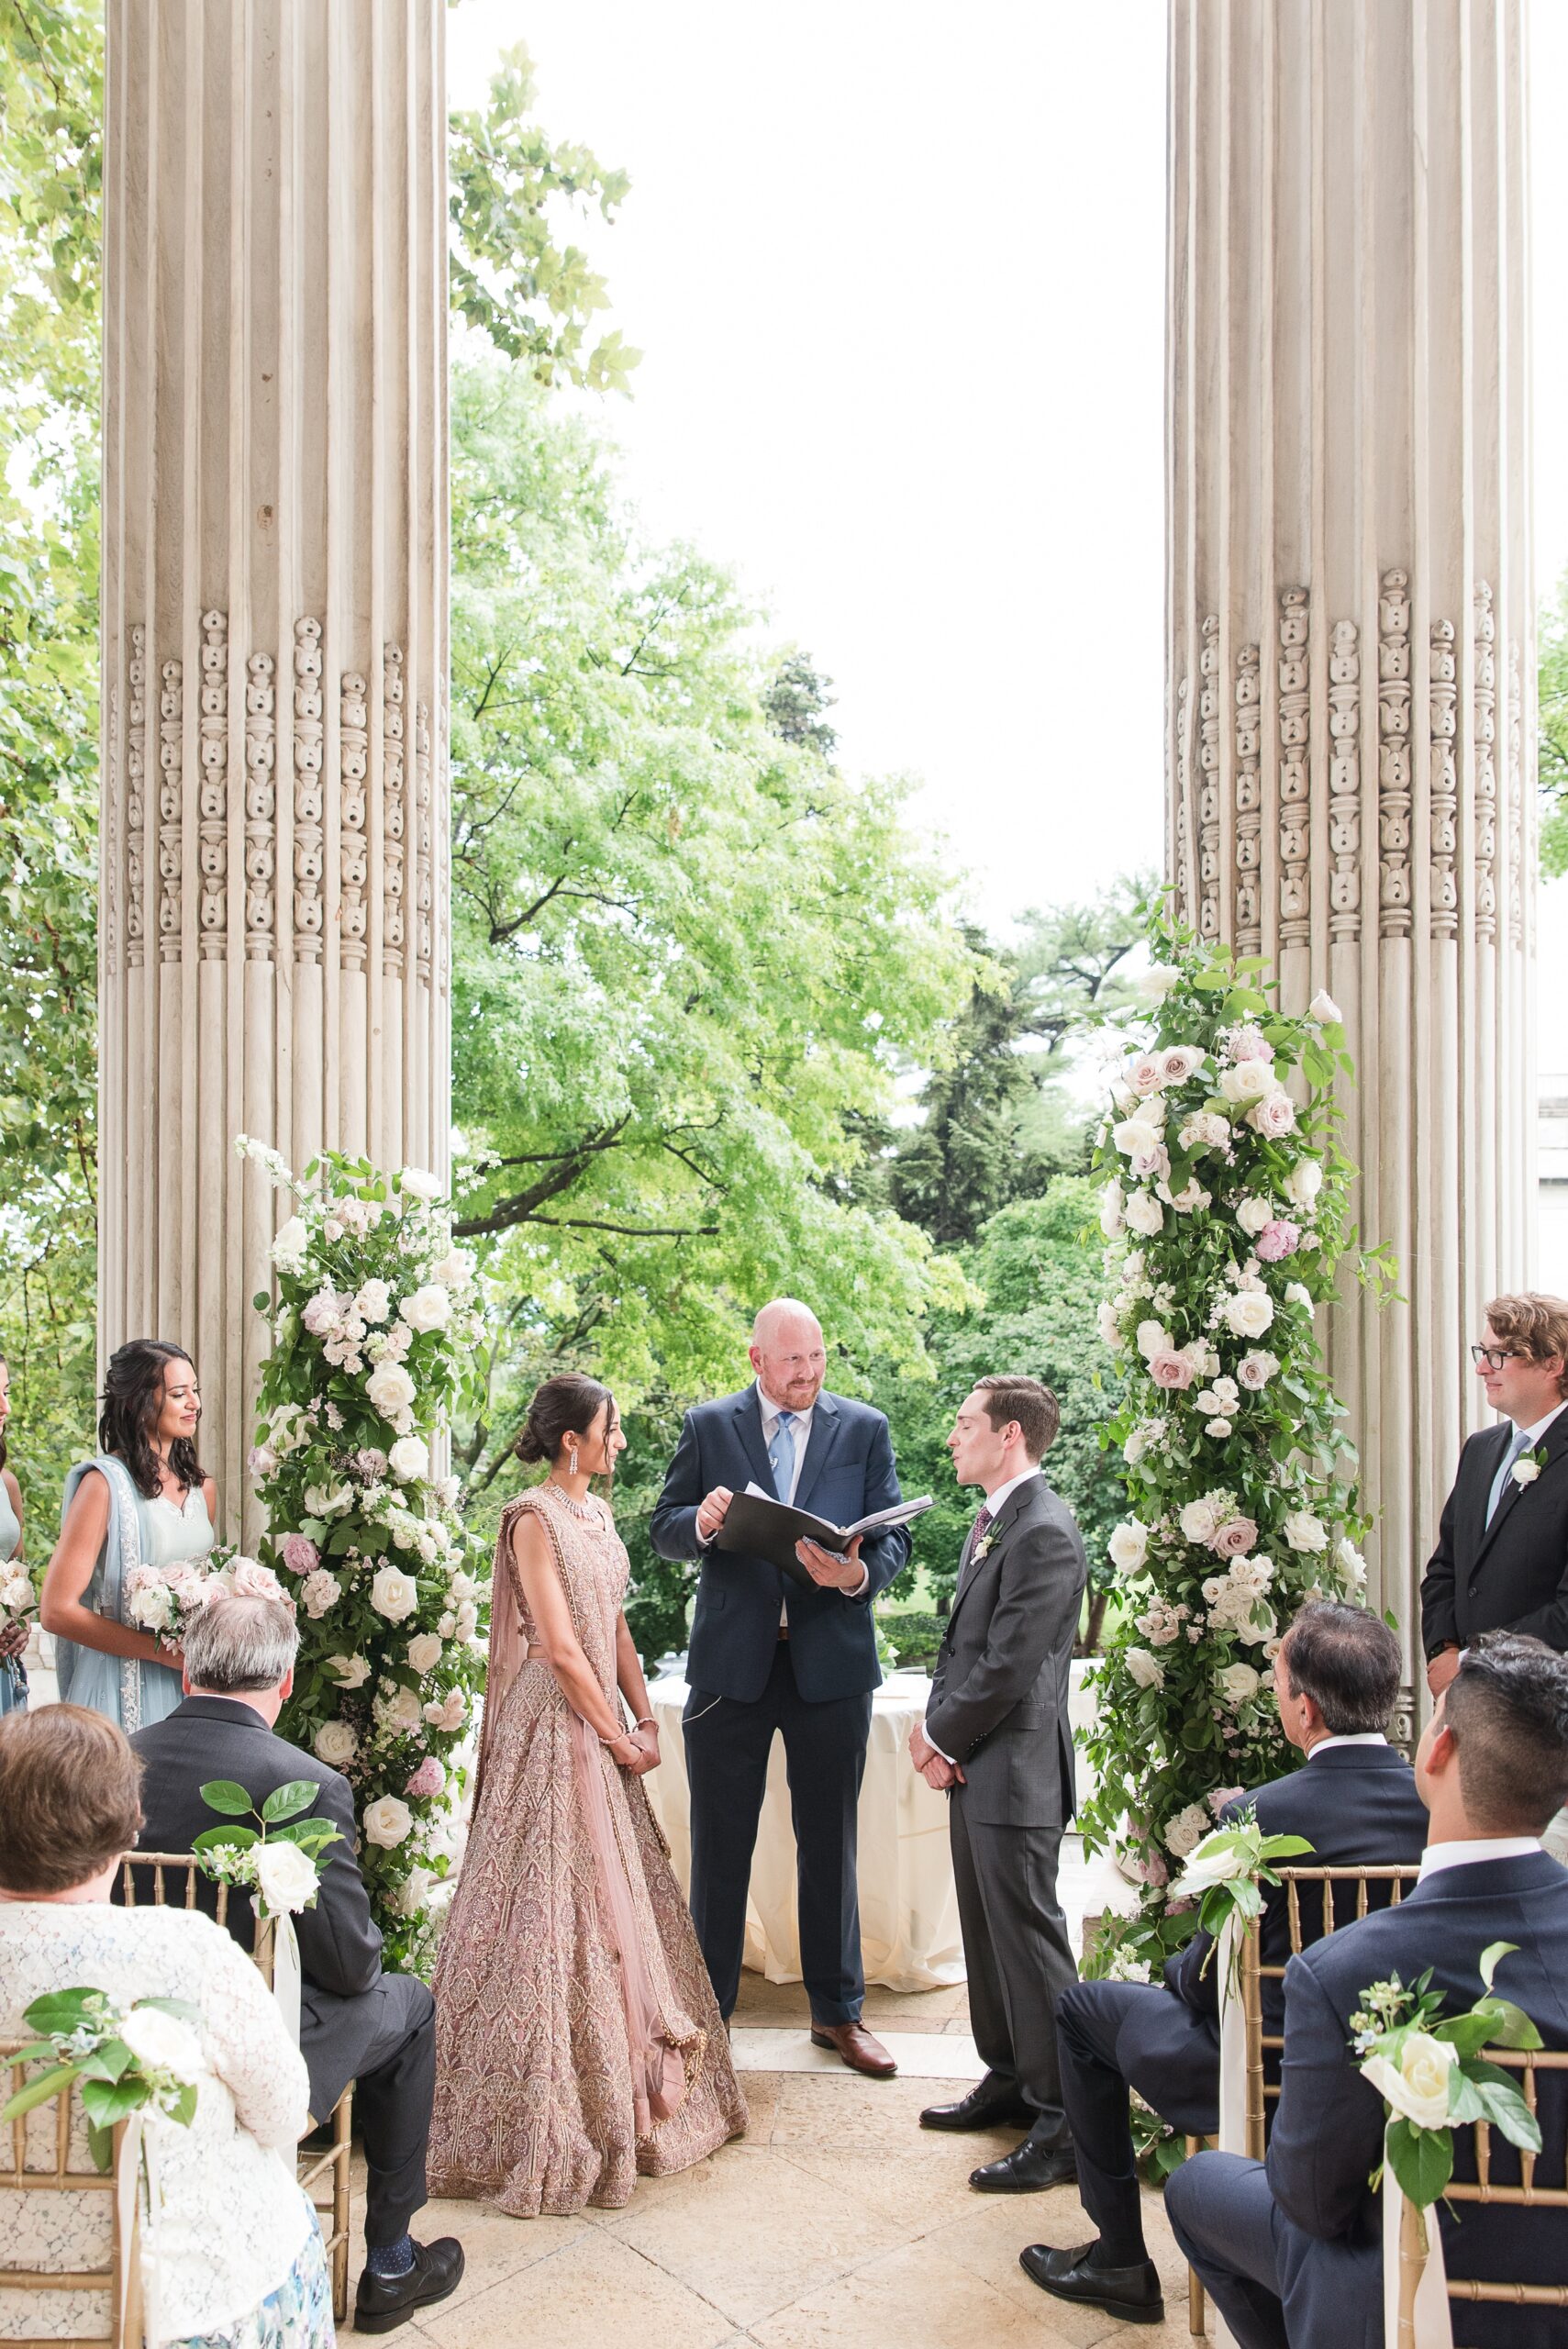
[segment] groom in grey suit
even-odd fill
[[[948,1442],[959,1483],[982,1485],[986,1497],[967,1542],[923,1726],[911,1731],[910,1754],[930,1785],[950,1794],[950,1828],[974,2038],[987,2074],[965,2099],[922,2112],[922,2126],[959,2132],[1016,2122],[1029,2132],[1015,2152],[973,2170],[969,2183],[983,2192],[1033,2192],[1075,2177],[1074,2157],[1062,2108],[1053,2014],[1058,1997],[1077,1975],[1056,1887],[1060,1842],[1075,1809],[1073,1751],[1068,1713],[1069,1667],[1087,1576],[1083,1542],[1070,1510],[1044,1481],[1039,1464],[1059,1429],[1059,1407],[1050,1388],[1027,1376],[983,1377],[961,1407]]]

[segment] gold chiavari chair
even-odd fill
[[[1568,2210],[1568,2154],[1565,2150],[1563,2184],[1545,2187],[1537,2181],[1538,2155],[1507,2146],[1508,2165],[1518,2165],[1518,2183],[1503,2182],[1493,2177],[1493,2126],[1481,2121],[1455,2130],[1456,2141],[1473,2134],[1475,2178],[1466,2181],[1450,2181],[1443,2199],[1454,2204],[1521,2207],[1559,2213]],[[1568,2284],[1551,2286],[1450,2278],[1446,2288],[1451,2300],[1568,2309]],[[1522,2075],[1522,2093],[1531,2114],[1539,2114],[1537,2075],[1542,2072],[1568,2072],[1568,2051],[1517,2051],[1490,2047],[1484,2051],[1485,2062]],[[1413,2327],[1408,2336],[1402,2293],[1400,2332],[1402,2343],[1413,2337]],[[1562,2229],[1560,2221],[1552,2232],[1561,2252]],[[1428,2223],[1436,2224],[1435,2210]]]
[[[1416,1865],[1351,1866],[1282,1867],[1275,1872],[1284,1890],[1291,1953],[1297,1955],[1307,1943],[1302,1926],[1302,1887],[1318,1887],[1321,1903],[1319,1929],[1314,1940],[1334,1932],[1337,1924],[1361,1920],[1371,1911],[1370,1885],[1389,1885],[1389,1906],[1399,1902],[1405,1885],[1416,1882],[1419,1872]],[[1266,2078],[1266,2056],[1283,2051],[1283,2035],[1264,2032],[1261,1988],[1264,1979],[1282,1980],[1286,1968],[1261,1963],[1257,1920],[1253,1920],[1241,1936],[1239,1956],[1239,1988],[1242,2002],[1246,2046],[1245,2154],[1261,2161],[1265,2155],[1268,2104],[1278,2099],[1279,2087]],[[1199,2278],[1189,2270],[1188,2310],[1190,2333],[1202,2337],[1206,2329],[1206,2295]],[[1337,1918],[1335,1887],[1343,1884],[1356,1885],[1354,1918]],[[1207,2140],[1186,2139],[1188,2157],[1204,2147]]]
[[[345,2088],[330,2117],[331,2143],[323,2150],[300,2153],[297,2178],[315,2204],[331,2271],[335,2319],[343,2323],[348,2314],[350,2203],[352,2083]],[[125,1906],[139,1905],[135,1871],[151,1871],[151,1905],[195,1909],[199,1863],[194,1854],[139,1852],[126,1858],[121,1870]],[[257,1925],[251,1956],[269,1988],[272,1986],[275,1927],[270,1919]],[[216,1921],[226,1924],[230,1887],[208,1879],[216,1897]],[[172,1902],[169,1898],[169,1877],[183,1878],[183,1896]],[[317,2189],[326,2179],[329,2199],[322,2201]]]
[[[102,2329],[62,2337],[6,2331],[7,2349],[141,2349],[142,2322],[136,2198],[131,2196],[128,2240],[122,2243],[118,2184],[126,2132],[124,2121],[114,2127],[114,2160],[105,2175],[91,2161],[77,2087],[72,2083],[53,2099],[9,2123],[9,2157],[0,2167],[0,2311],[12,2292],[73,2293],[106,2305]],[[91,2264],[78,2268],[12,2265],[7,2255],[23,2239],[23,2197],[103,2197],[101,2206],[78,2221],[87,2239],[80,2252]],[[0,2040],[0,2102],[20,2090],[32,2068],[15,2060],[28,2040]],[[127,2280],[122,2302],[120,2277]]]

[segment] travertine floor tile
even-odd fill
[[[791,2307],[752,2327],[751,2338],[764,2349],[1052,2349],[1062,2337],[1038,2312],[1017,2305],[971,2272],[917,2243],[876,2258],[834,2284],[804,2296]]]
[[[552,2253],[466,2302],[443,2304],[426,2316],[420,2330],[438,2349],[515,2349],[515,2344],[541,2343],[551,2349],[606,2349],[606,2343],[635,2343],[637,2349],[718,2349],[743,2337],[722,2313],[602,2227],[589,2225]]]

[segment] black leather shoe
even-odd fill
[[[456,2238],[441,2238],[425,2246],[415,2242],[413,2267],[396,2277],[377,2277],[367,2267],[359,2277],[354,2317],[355,2331],[362,2332],[387,2332],[412,2318],[418,2309],[447,2299],[456,2289],[464,2271],[464,2255]]]
[[[969,2132],[1016,2124],[1028,2129],[1033,2121],[1033,2110],[1006,2085],[989,2075],[958,2102],[927,2107],[919,2116],[921,2127],[939,2131]]]
[[[1019,2254],[1021,2266],[1043,2290],[1061,2299],[1098,2309],[1121,2321],[1156,2324],[1164,2321],[1164,2307],[1157,2270],[1148,2258],[1128,2266],[1098,2266],[1088,2264],[1095,2243],[1062,2250],[1042,2243],[1027,2246]]]
[[[1070,2139],[1049,2144],[1030,2138],[1005,2156],[974,2169],[969,2177],[970,2188],[982,2192],[1010,2193],[1036,2192],[1077,2180],[1075,2152]]]

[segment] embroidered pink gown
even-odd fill
[[[517,1659],[534,1635],[510,1551],[518,1513],[535,1511],[547,1528],[577,1638],[608,1699],[616,1699],[615,1630],[628,1579],[628,1559],[606,1510],[544,1483],[507,1506],[496,1551],[490,1677],[478,1791],[463,1868],[434,1976],[439,2065],[428,2172],[432,2197],[480,2197],[519,2217],[627,2204],[638,2175],[665,2175],[693,2165],[746,2127],[746,2110],[690,1915],[641,1781],[621,1771],[568,1702],[547,1663]]]

